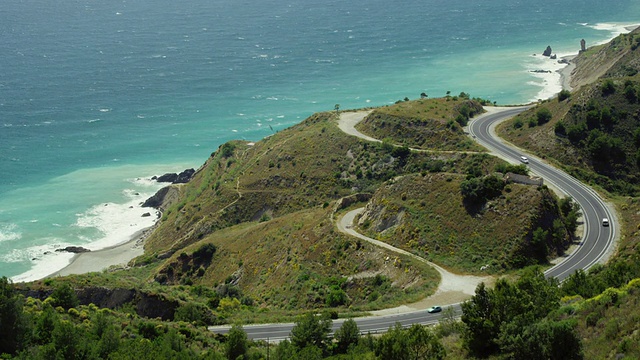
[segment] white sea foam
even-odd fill
[[[527,82],[531,85],[537,86],[541,88],[533,99],[530,99],[530,101],[546,100],[556,95],[562,90],[562,78],[560,72],[567,65],[565,64],[559,63],[557,59],[552,59],[539,55],[537,56],[531,56],[529,61],[525,66],[527,70],[536,80]],[[565,55],[561,55],[557,57],[560,58]]]
[[[13,263],[23,267],[28,264],[29,270],[13,277],[13,281],[31,281],[45,277],[67,266],[75,254],[54,252],[56,248],[72,245],[85,247],[93,251],[121,244],[130,240],[141,231],[152,226],[157,221],[159,214],[155,209],[141,207],[142,203],[164,185],[145,177],[132,177],[128,179],[125,174],[124,185],[116,202],[101,203],[85,211],[80,210],[75,216],[75,222],[64,225],[50,223],[51,228],[58,227],[65,229],[61,234],[59,230],[52,231],[57,234],[52,237],[35,239],[34,245],[22,247],[17,246],[0,255],[0,263]],[[89,192],[82,187],[98,179],[105,181],[108,174],[116,178],[125,173],[134,172],[136,167],[125,166],[114,169],[95,169],[91,171],[78,171],[70,178],[60,182],[69,184],[73,182],[78,193]],[[2,228],[2,237],[15,238],[18,232],[16,226]],[[147,167],[144,173],[167,172],[167,168]],[[84,182],[75,181],[82,178]],[[149,212],[149,216],[142,215]]]
[[[94,206],[83,214],[77,214],[77,219],[75,226],[82,228],[94,228],[98,230],[103,237],[95,239],[85,246],[92,250],[97,250],[121,244],[127,242],[138,232],[154,225],[157,220],[159,214],[154,208],[144,208],[140,205],[163,185],[147,178],[143,178],[139,177],[126,180],[131,184],[135,184],[137,188],[143,188],[143,193],[138,189],[124,189],[122,192],[127,201],[123,203],[105,203]],[[147,212],[150,216],[146,216]]]
[[[41,279],[67,266],[73,258],[74,254],[66,252],[55,252],[56,249],[68,246],[68,244],[56,243],[56,239],[51,239],[47,242],[55,245],[42,245],[34,246],[24,249],[14,249],[0,257],[0,261],[8,263],[31,262],[32,266],[30,270],[26,272],[11,278],[12,282],[26,282]]]
[[[8,224],[4,225],[0,224],[0,242],[9,241],[19,240],[20,239],[22,235],[18,230],[18,226],[15,224]]]
[[[606,39],[598,42],[595,44],[599,45],[607,43],[619,35],[628,33],[634,28],[638,27],[640,24],[626,23],[598,23],[596,24],[585,24],[585,26],[589,27],[596,30],[603,31],[608,31],[611,35]]]
[[[98,230],[102,237],[89,243],[85,247],[91,250],[97,250],[121,244],[131,240],[132,236],[138,232],[154,225],[158,217],[157,211],[150,208],[142,208],[139,203],[147,198],[138,195],[128,202],[122,204],[108,203],[97,205],[93,207],[83,214],[79,215],[75,225],[81,228],[94,228]],[[144,216],[142,215],[149,212],[150,216]]]

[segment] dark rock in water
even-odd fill
[[[175,184],[186,183],[191,180],[195,172],[193,168],[185,170],[179,174],[173,173],[167,173],[158,177],[151,178],[156,181],[159,182],[167,182]]]
[[[142,205],[142,207],[150,207],[157,208],[162,204],[164,199],[170,188],[169,186],[162,188],[159,190],[152,196],[145,201]]]
[[[159,178],[156,176],[154,176],[150,179],[152,180],[156,180]]]
[[[542,55],[545,56],[551,56],[552,50],[550,46],[547,46],[547,47],[544,51]]]
[[[57,252],[62,252],[79,253],[90,252],[91,250],[82,247],[76,246],[70,246],[63,248],[54,250]]]
[[[159,182],[164,182],[173,183],[177,178],[178,180],[178,174],[174,173],[167,173],[165,174],[160,176],[156,178],[156,181]]]
[[[550,59],[557,59],[557,55],[555,54],[554,54],[550,56]]]
[[[144,213],[143,212],[142,217],[149,217],[152,215],[148,212]]]
[[[191,179],[195,173],[195,171],[192,167],[191,169],[187,169],[182,172],[178,175],[176,180],[174,180],[173,184],[182,183],[186,183],[191,180]]]

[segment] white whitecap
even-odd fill
[[[18,275],[11,278],[12,282],[26,282],[41,279],[63,268],[69,264],[76,254],[65,252],[56,252],[55,250],[59,248],[68,246],[72,244],[61,243],[55,238],[45,240],[48,245],[40,245],[31,247],[24,249],[14,249],[4,254],[0,255],[0,261],[7,263],[20,263],[29,262],[33,265],[30,270],[24,273]]]
[[[0,225],[0,242],[6,241],[10,241],[19,240],[22,236],[23,235],[19,232],[18,227],[16,224],[11,223],[11,224],[4,225]]]
[[[114,246],[124,243],[130,240],[134,234],[154,225],[158,217],[157,211],[151,208],[142,208],[140,205],[141,200],[149,197],[153,193],[147,193],[134,196],[128,202],[120,204],[112,203],[96,205],[78,217],[74,226],[82,228],[95,228],[103,235],[99,238],[83,246],[92,250],[102,249],[107,247]]]

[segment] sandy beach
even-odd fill
[[[561,81],[562,89],[572,91],[573,89],[571,85],[571,80],[572,80],[571,76],[577,65],[572,61],[577,55],[573,55],[569,56],[562,57],[570,63],[566,66],[560,70]]]
[[[64,276],[74,274],[82,274],[102,271],[113,266],[118,266],[125,267],[133,259],[144,254],[143,244],[146,238],[152,233],[156,226],[154,226],[139,231],[132,235],[130,240],[122,244],[94,251],[86,252],[75,255],[68,266],[46,277]]]

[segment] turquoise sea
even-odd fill
[[[0,275],[19,281],[41,278],[65,266],[71,257],[54,252],[56,248],[74,244],[96,249],[124,242],[136,231],[152,224],[155,216],[143,218],[139,204],[161,186],[147,180],[150,176],[199,166],[221,144],[232,139],[256,140],[292,125],[318,111],[331,110],[338,103],[342,109],[387,105],[405,97],[416,98],[424,91],[432,98],[462,91],[503,104],[523,103],[552,96],[560,90],[559,75],[534,73],[530,70],[556,70],[560,65],[539,55],[549,44],[558,56],[576,53],[583,38],[591,45],[609,40],[633,23],[640,23],[640,2],[634,0],[602,1],[589,0],[543,1],[406,0],[394,2],[376,0],[326,1],[280,0],[193,0],[186,2],[157,0],[3,0],[0,7]]]

